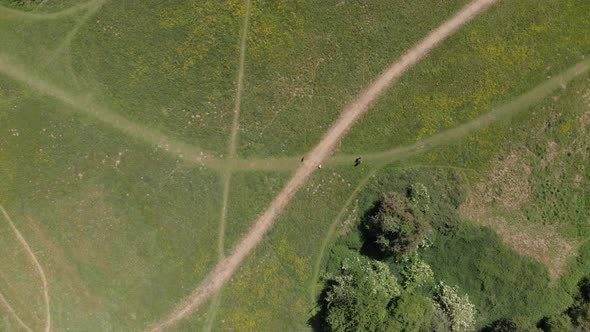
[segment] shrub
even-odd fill
[[[447,314],[451,322],[451,331],[455,332],[472,331],[474,330],[476,321],[475,317],[476,311],[475,307],[469,300],[468,295],[460,296],[456,287],[452,287],[440,282],[435,295],[435,310],[440,310]]]
[[[427,189],[425,185],[421,183],[414,183],[409,186],[407,191],[408,191],[407,195],[412,206],[424,213],[428,212],[430,208],[430,196]]]
[[[403,266],[400,273],[403,278],[403,282],[402,283],[403,287],[409,291],[413,290],[418,287],[422,286],[434,281],[434,274],[432,270],[428,264],[420,259],[416,256],[410,256],[403,261]]]
[[[400,295],[400,289],[396,279],[390,272],[388,266],[378,261],[372,261],[357,255],[354,259],[346,259],[342,265],[341,274],[329,279],[324,301],[325,305],[324,312],[325,327],[331,331],[382,331],[389,318],[388,307],[394,298]]]

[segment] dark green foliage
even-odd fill
[[[524,332],[539,331],[536,327],[531,324],[520,319],[501,319],[491,324],[490,326],[483,329],[482,332]]]
[[[555,315],[545,318],[540,324],[543,331],[548,332],[569,332],[574,331],[573,325],[572,325],[570,317],[565,313],[563,314]]]
[[[578,293],[575,297],[574,304],[570,306],[567,310],[560,314],[556,314],[545,317],[540,321],[539,325],[544,332],[569,331],[579,331],[586,332],[590,331],[590,299],[589,295],[590,287],[590,280],[588,277],[584,277],[578,284]]]
[[[364,257],[359,255],[342,244],[338,244],[332,249],[329,266],[334,266],[336,262],[340,263],[339,270],[328,277],[327,284],[320,302],[322,309],[315,319],[323,331],[429,331],[433,321],[433,308],[432,301],[423,295],[415,293],[411,290],[402,290],[395,277],[384,263]]]
[[[428,225],[424,219],[423,213],[416,208],[413,207],[407,196],[397,193],[383,194],[376,206],[376,213],[367,220],[366,226],[369,236],[377,247],[386,255],[402,256],[411,253],[415,252],[419,245],[423,240],[428,229]]]
[[[433,233],[428,235],[432,246],[418,251],[418,256],[431,266],[437,280],[444,280],[452,285],[459,285],[476,306],[478,313],[477,324],[479,328],[494,321],[508,317],[522,317],[512,320],[521,331],[535,331],[534,325],[543,317],[564,310],[572,303],[570,295],[576,282],[571,280],[580,280],[579,271],[587,269],[586,246],[582,246],[577,260],[580,265],[573,265],[570,271],[572,275],[564,278],[563,286],[548,287],[549,278],[545,267],[530,259],[517,254],[504,245],[492,230],[463,222],[459,217],[458,208],[465,199],[464,176],[455,170],[436,168],[418,168],[401,170],[392,166],[372,189],[372,192],[399,192],[395,196],[397,200],[401,200],[405,205],[397,203],[390,196],[388,202],[381,199],[375,208],[368,214],[374,218],[365,218],[365,226],[375,221],[380,212],[385,210],[394,211],[409,209],[418,210],[426,221],[432,226]],[[420,193],[419,189],[411,185],[420,183],[428,188],[429,208],[424,210],[415,209],[411,197],[414,193]],[[447,331],[449,327],[449,318],[442,313],[433,312],[429,330]],[[402,261],[397,257],[392,269],[400,274],[402,283],[404,281]],[[576,312],[581,322],[584,317],[583,307],[578,307]],[[488,329],[496,325],[490,324]]]
[[[358,232],[349,232],[338,242],[340,243],[348,248],[354,250],[360,250],[363,244],[361,237],[361,234]]]
[[[332,248],[330,252],[329,259],[327,260],[327,264],[325,268],[325,275],[336,275],[341,272],[341,268],[345,261],[355,259],[358,255],[357,251],[343,243],[337,243]]]
[[[492,332],[515,332],[519,331],[519,329],[516,323],[511,320],[507,319],[503,319],[494,323],[490,329],[487,331]]]
[[[580,294],[579,295],[581,300],[586,302],[590,302],[590,278],[586,277],[584,278],[583,278],[579,285],[580,290]]]
[[[433,314],[433,309],[432,302],[427,298],[421,295],[405,292],[395,301],[395,304],[390,309],[390,313],[391,317],[388,324],[388,331],[402,331],[406,332],[419,331],[428,327],[429,327]]]
[[[567,315],[571,318],[572,324],[580,331],[590,331],[590,280],[587,276],[579,282],[579,292],[577,296],[574,304],[566,311]]]
[[[590,331],[590,302],[583,302],[576,304],[568,310],[568,314],[570,317],[575,327],[582,331]]]

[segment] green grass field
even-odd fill
[[[200,283],[222,255],[228,253],[285,184],[302,156],[313,147],[347,104],[388,65],[468,2],[463,0],[375,1],[252,1],[248,10],[246,0],[162,2],[150,1],[0,0],[0,205],[8,217],[0,215],[0,331],[45,330],[49,310],[51,330],[141,331],[167,314]],[[590,2],[582,0],[513,1],[501,1],[448,39],[402,77],[349,132],[337,148],[336,156],[313,175],[286,208],[253,255],[249,256],[221,293],[171,329],[181,331],[307,331],[323,284],[322,274],[333,268],[337,244],[344,243],[381,191],[401,190],[416,178],[430,184],[442,202],[448,189],[464,191],[465,203],[455,215],[457,233],[439,236],[420,255],[431,265],[437,279],[461,286],[478,308],[478,328],[511,314],[535,320],[567,309],[576,285],[590,266],[589,225],[590,75],[581,75],[562,87],[552,79],[578,63],[587,63],[590,52]],[[242,34],[246,39],[236,156],[229,152],[237,91]],[[490,123],[447,139],[451,131],[503,106],[512,105]],[[531,103],[510,104],[521,95],[544,83],[554,83]],[[431,136],[442,141],[418,153],[394,150],[427,140]],[[238,168],[251,160],[267,164],[267,169]],[[509,237],[514,229],[526,229],[530,237]],[[351,165],[357,154],[366,158],[358,168]],[[27,246],[41,265],[44,274],[38,272]],[[229,173],[231,178],[227,192],[223,187]],[[393,150],[393,154],[379,157],[378,152]],[[525,191],[510,191],[516,185]]]

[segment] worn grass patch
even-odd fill
[[[9,96],[0,124],[1,186],[0,201],[12,214],[25,238],[30,239],[33,250],[39,253],[40,263],[47,268],[52,304],[53,328],[84,329],[90,325],[99,329],[140,329],[155,316],[161,315],[189,290],[217,259],[215,234],[218,220],[219,183],[216,173],[186,166],[182,160],[169,157],[156,147],[146,147],[143,143],[133,141],[108,127],[85,122],[77,118],[64,106],[49,98],[35,96],[26,89],[6,79],[3,83],[3,92]],[[2,264],[7,280],[26,280],[30,274],[8,268],[20,266],[15,262]],[[29,305],[35,305],[35,297],[31,293]]]
[[[587,211],[587,194],[581,185],[588,177],[587,163],[590,134],[586,129],[584,119],[589,109],[584,96],[588,88],[588,79],[573,83],[565,94],[555,96],[546,104],[536,108],[546,112],[546,119],[529,129],[535,133],[523,147],[503,152],[489,165],[487,173],[471,190],[466,203],[461,207],[464,217],[476,220],[481,224],[493,228],[504,241],[517,252],[530,257],[546,265],[553,280],[557,279],[566,272],[568,263],[576,253],[580,241],[586,241],[585,235],[588,231],[587,217],[583,211]]]

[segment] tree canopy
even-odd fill
[[[329,280],[325,298],[326,309],[325,316],[326,327],[332,331],[383,331],[389,315],[388,308],[393,299],[400,295],[400,288],[395,277],[390,272],[389,268],[384,263],[377,261],[372,261],[362,256],[358,256],[353,259],[346,259],[342,265],[341,274],[333,277]]]
[[[420,208],[417,198],[407,196],[399,193],[391,193],[382,195],[376,206],[376,213],[367,220],[366,227],[369,235],[373,240],[374,244],[386,255],[402,256],[414,252],[422,242],[426,232],[429,227]],[[421,195],[425,194],[421,191],[415,191]]]

